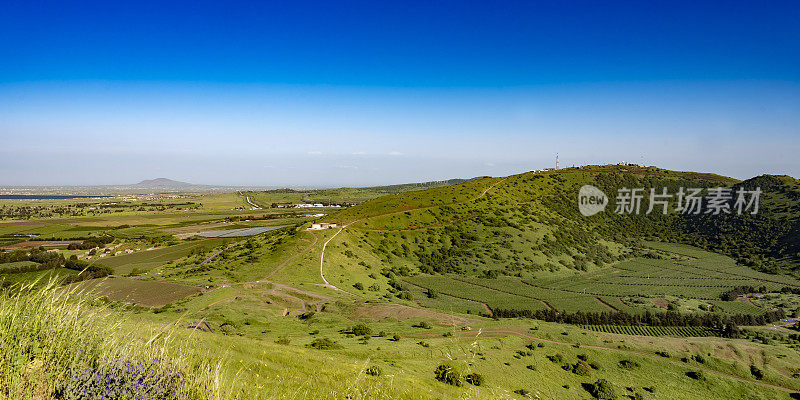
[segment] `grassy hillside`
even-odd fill
[[[800,281],[762,266],[780,263],[788,273],[799,264],[786,242],[792,240],[797,219],[796,180],[786,177],[762,177],[743,182],[715,175],[635,167],[601,166],[475,180],[454,186],[382,197],[332,215],[328,220],[348,226],[328,246],[326,267],[334,283],[351,290],[352,282],[360,282],[363,289],[376,285],[380,290],[358,290],[362,296],[389,299],[417,299],[442,293],[468,310],[471,301],[486,304],[490,309],[549,310],[572,312],[641,312],[665,310],[685,312],[758,315],[765,311],[749,304],[721,302],[722,294],[740,286],[760,287],[775,293],[784,288],[800,288]],[[764,197],[758,215],[687,216],[677,213],[664,214],[617,215],[612,204],[602,213],[587,218],[579,214],[577,204],[578,188],[589,183],[614,196],[619,188],[664,188],[675,194],[679,188],[752,187],[763,184]],[[730,255],[726,256],[700,250],[696,246]],[[646,210],[649,195],[641,202]],[[750,259],[763,260],[756,266]]]

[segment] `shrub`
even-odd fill
[[[603,400],[611,400],[617,397],[611,383],[604,379],[598,379],[595,383],[591,385],[590,390],[591,395],[598,399]]]
[[[451,385],[459,387],[463,385],[463,380],[460,371],[452,365],[446,364],[440,364],[434,372],[436,380]]]
[[[313,311],[308,311],[298,315],[299,320],[300,319],[303,320],[307,320],[312,318],[315,314],[315,312]]]
[[[475,386],[480,386],[484,383],[484,379],[483,375],[476,373],[470,373],[465,376],[465,381]]]
[[[425,329],[431,329],[432,327],[428,322],[424,321],[421,322],[417,324],[411,326]]]
[[[563,357],[560,353],[556,353],[558,354],[547,356],[547,357],[551,362],[559,364],[563,362]]]
[[[411,293],[407,291],[401,291],[397,296],[398,298],[402,300],[406,300],[410,301],[413,300],[413,297]]]
[[[619,365],[621,368],[628,369],[632,369],[637,368],[640,366],[637,362],[625,359],[619,361]]]
[[[577,363],[572,366],[572,372],[578,375],[583,376],[590,376],[592,371],[592,369],[590,365],[584,361],[578,361]]]
[[[382,375],[382,370],[377,366],[369,366],[365,371],[366,374],[369,375],[374,376],[378,376]]]
[[[354,335],[361,336],[368,336],[372,334],[372,332],[371,328],[367,325],[363,323],[361,323],[352,327],[351,331]]]
[[[761,380],[763,377],[763,371],[754,365],[751,365],[750,367],[750,371],[753,376],[758,380]]]
[[[343,347],[335,341],[331,339],[327,338],[317,338],[307,345],[307,347],[316,349],[323,350],[337,349]]]
[[[360,282],[356,282],[358,283],[353,284],[353,287],[358,290],[363,291],[364,289],[364,285]]]
[[[706,380],[705,376],[702,371],[690,371],[686,373],[686,376],[693,379],[702,381]]]

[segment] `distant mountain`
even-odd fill
[[[136,184],[130,185],[131,187],[140,188],[168,189],[181,189],[202,187],[206,185],[198,185],[190,183],[172,180],[167,178],[155,178],[157,179],[144,180]]]

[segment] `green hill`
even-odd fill
[[[361,287],[386,284],[387,293],[382,290],[363,291],[366,296],[409,299],[425,304],[430,292],[441,292],[452,298],[483,303],[496,311],[509,309],[534,311],[547,309],[572,312],[645,312],[663,309],[743,315],[764,314],[754,307],[716,303],[724,293],[741,286],[762,287],[772,291],[800,287],[798,276],[798,181],[790,177],[760,176],[743,182],[717,175],[628,166],[591,166],[554,171],[532,172],[501,178],[484,178],[440,188],[384,196],[334,214],[328,221],[348,226],[327,248],[325,269],[348,289],[353,282],[362,282]],[[719,187],[731,188],[734,197],[726,203],[733,213],[707,214],[705,206],[699,215],[671,212],[677,204],[674,198],[666,215],[657,207],[648,215],[650,189],[675,194],[682,188],[712,189]],[[594,185],[611,198],[604,212],[585,218],[577,208],[578,192],[583,185]],[[643,188],[640,214],[616,214],[615,198],[621,188]],[[752,190],[760,186],[762,191],[758,215],[736,213],[735,194],[739,188]]]

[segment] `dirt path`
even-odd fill
[[[337,287],[329,282],[324,275],[324,256],[327,245],[346,228],[355,223],[380,216],[426,208],[437,207],[435,206],[428,206],[424,207],[421,207],[383,214],[375,215],[350,222],[343,226],[330,238],[323,244],[323,246],[320,258],[320,275],[324,283],[322,286],[346,293],[354,296],[358,296],[354,294]],[[483,197],[491,190],[507,179],[507,176],[498,181],[483,190],[480,195],[469,201],[473,202]]]
[[[321,286],[346,293],[355,296],[357,295],[341,289],[334,285],[329,283],[325,277],[323,268],[324,262],[324,258],[326,247],[330,241],[331,241],[340,233],[347,227],[351,224],[348,224],[343,226],[330,238],[324,243],[322,249],[320,257],[320,274],[324,284]]]
[[[566,346],[573,346],[576,344],[540,338],[516,331],[508,330],[482,330],[478,331],[469,331],[453,332],[454,335],[463,336],[474,335],[476,338],[481,335],[511,335],[537,341]],[[793,389],[777,385],[750,379],[701,366],[692,365],[691,368],[723,376],[745,382],[790,393],[798,393],[800,391]],[[630,354],[634,354],[664,361],[680,366],[688,368],[689,366],[681,361],[663,357],[658,355],[641,351],[593,345],[583,345],[582,343],[581,348],[587,348],[602,351],[609,351]],[[404,335],[405,337],[414,338],[440,337],[442,334],[420,334]]]
[[[309,232],[314,238],[313,242],[310,245],[300,252],[286,260],[279,265],[269,274],[261,281],[265,281],[272,277],[275,273],[279,272],[284,266],[298,257],[304,254],[313,248],[318,242],[318,238],[313,232],[309,231]]]

